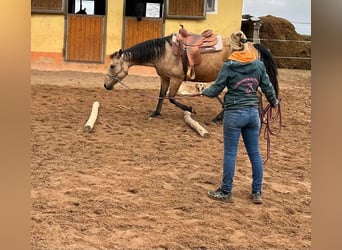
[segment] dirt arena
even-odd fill
[[[118,86],[112,91],[106,91],[103,87],[103,75],[99,73],[90,73],[71,71],[54,72],[32,70],[31,87],[32,101],[31,105],[32,185],[31,195],[32,199],[32,249],[233,249],[311,249],[311,71],[280,69],[279,73],[282,103],[282,130],[280,136],[271,138],[271,159],[265,164],[263,195],[264,204],[254,205],[249,198],[251,179],[251,169],[242,141],[238,154],[234,186],[235,203],[231,204],[214,201],[207,197],[207,191],[217,188],[221,184],[223,140],[222,142],[222,124],[215,125],[210,122],[221,109],[218,100],[202,97],[181,100],[193,107],[197,112],[191,116],[210,132],[210,137],[202,138],[184,122],[182,111],[168,102],[164,103],[161,118],[148,119],[158,100],[140,94],[158,97],[159,79],[153,76],[129,75],[124,81],[131,89]],[[92,133],[83,133],[83,127],[90,114],[92,104],[96,99],[100,104],[98,119]],[[261,136],[260,145],[263,156],[266,157],[266,142]]]

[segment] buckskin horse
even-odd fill
[[[160,92],[156,108],[150,117],[155,117],[160,115],[162,106],[164,99],[168,99],[172,103],[183,110],[193,112],[192,107],[185,105],[178,101],[176,96],[181,84],[184,80],[198,82],[211,82],[215,80],[222,65],[228,58],[231,52],[227,39],[222,39],[222,45],[219,51],[202,53],[198,53],[202,48],[194,50],[185,47],[175,48],[175,36],[182,35],[181,31],[186,32],[182,27],[179,33],[175,33],[165,37],[145,41],[135,45],[125,50],[121,49],[110,55],[111,62],[104,81],[104,87],[108,90],[112,90],[114,86],[128,75],[128,69],[134,65],[153,66],[160,77]],[[277,68],[272,55],[263,45],[249,43],[258,51],[259,57],[265,64],[266,70],[274,87],[277,97],[279,89],[277,75]],[[203,42],[203,36],[211,36],[210,30],[207,30],[199,35],[195,35],[194,41],[195,45],[200,47]],[[189,32],[180,38],[181,42],[178,41],[178,46],[183,46],[188,40],[182,38],[193,34]],[[187,50],[195,52],[191,60],[187,60],[186,56],[190,56],[183,53]],[[222,119],[222,111],[213,121],[217,121],[218,119]]]

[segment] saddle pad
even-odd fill
[[[173,33],[172,36],[172,43],[176,43],[177,41],[177,36],[178,34],[177,33]]]
[[[205,53],[209,52],[218,51],[222,50],[223,46],[223,42],[222,37],[219,33],[217,36],[217,44],[211,47],[203,48],[200,49],[201,53]]]
[[[223,46],[223,40],[221,35],[219,34],[217,34],[217,44],[215,46],[209,47],[204,47],[200,48],[200,53],[206,53],[218,51],[222,50]],[[172,36],[172,43],[174,46],[172,47],[176,46],[177,42],[177,33],[173,33]],[[178,49],[174,48],[174,54],[177,55],[177,50]]]

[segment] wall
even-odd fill
[[[122,42],[123,30],[122,32],[123,24],[123,18],[124,0],[120,1],[116,0],[115,1],[111,0],[108,0],[107,15],[106,44],[106,55],[108,55],[121,48]]]
[[[82,63],[68,62],[64,61],[63,53],[65,34],[65,26],[66,28],[65,17],[63,14],[40,14],[31,13],[31,69],[50,70],[73,70],[96,71],[103,71],[109,60],[108,55],[112,53],[116,50],[121,47],[122,41],[123,14],[124,0],[120,1],[117,0],[113,1],[108,0],[107,7],[106,37],[105,44],[105,64]]]
[[[107,13],[105,49],[105,64],[77,63],[65,62],[63,56],[65,20],[65,16],[60,14],[31,14],[31,67],[34,69],[69,70],[102,71],[107,67],[109,60],[108,55],[121,48],[122,44],[123,30],[124,0],[108,0],[107,5]],[[206,29],[212,29],[215,34],[220,34],[225,38],[234,31],[239,30],[241,26],[242,4],[242,0],[218,0],[218,9],[216,14],[207,14],[206,20],[165,19],[164,36],[169,35],[174,32],[177,32],[182,23],[187,30],[196,33],[200,33]]]
[[[221,34],[223,38],[229,37],[228,35],[237,30],[241,29],[242,5],[242,0],[218,0],[217,14],[207,14],[205,20],[193,20],[171,19],[166,19],[165,26],[165,35],[168,35],[174,32],[177,32],[180,24],[183,24],[186,29],[194,33],[200,33],[206,29],[212,29],[215,34]]]
[[[179,30],[179,24],[183,24],[187,30],[196,33],[200,33],[206,29],[210,28],[216,33],[218,33],[225,37],[233,31],[240,29],[241,24],[242,0],[218,0],[218,9],[217,14],[207,14],[206,20],[165,19],[165,30],[164,34],[168,35]],[[63,52],[64,34],[65,23],[64,22],[64,15],[40,14],[31,14],[31,51],[48,52]],[[106,55],[110,54],[122,46],[122,37],[124,1],[117,1],[108,1],[108,6],[106,40]]]
[[[64,15],[35,14],[33,12],[31,15],[31,51],[36,52],[55,52],[62,53],[64,44]]]

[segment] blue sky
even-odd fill
[[[269,15],[284,18],[291,22],[295,27],[297,33],[307,35],[311,35],[311,0],[243,0],[243,14],[249,14],[257,17]]]

